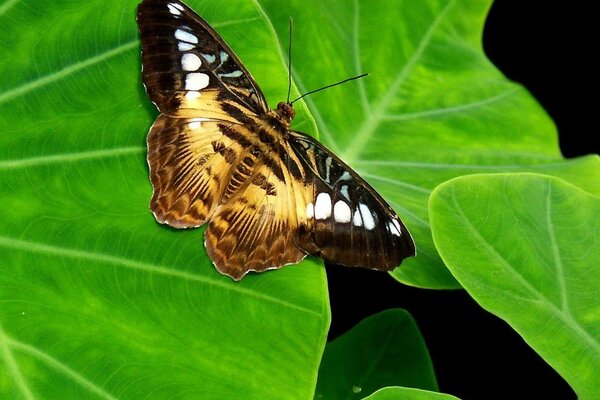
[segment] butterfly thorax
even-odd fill
[[[281,122],[285,122],[288,126],[290,124],[292,120],[295,116],[295,111],[292,105],[288,103],[284,102],[279,102],[276,109],[274,112],[281,120]]]

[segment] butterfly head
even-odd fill
[[[275,111],[278,116],[284,120],[289,124],[291,121],[295,116],[295,111],[291,103],[281,102],[277,104],[277,108]]]

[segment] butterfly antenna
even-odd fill
[[[359,79],[368,75],[370,74],[368,73],[365,73],[349,78],[343,80],[323,87],[305,93],[291,102],[291,103],[288,100],[288,104],[293,104],[295,102],[301,99],[306,96],[335,86],[340,85],[349,81]]]
[[[288,90],[287,99],[286,103],[291,104],[290,101],[291,90],[292,80],[292,52],[293,20],[291,16],[290,15],[289,22],[289,36],[288,59]]]

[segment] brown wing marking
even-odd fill
[[[221,200],[226,192],[232,176],[236,171],[243,149],[239,143],[223,134],[223,122],[201,118],[191,119],[177,119],[160,115],[152,127],[148,139],[148,162],[150,170],[150,177],[154,190],[150,205],[157,221],[178,228],[198,227],[204,223]]]
[[[304,189],[303,182],[291,176],[284,162],[271,154],[260,157],[248,180],[234,195],[218,207],[208,225],[205,235],[205,244],[208,254],[219,271],[237,280],[241,279],[249,271],[261,271],[299,262],[307,255],[297,247],[296,240],[299,226],[302,222],[298,210],[305,210]],[[269,165],[274,158],[277,162],[274,167]],[[279,168],[279,173],[274,172],[273,168]]]

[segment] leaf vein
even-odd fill
[[[9,89],[0,95],[0,104],[10,101],[29,92],[60,80],[70,75],[86,68],[90,66],[101,62],[116,56],[138,46],[138,41],[137,39],[118,46],[110,50],[98,54],[94,56],[67,66],[59,70],[33,80],[16,87]]]
[[[558,281],[558,286],[560,291],[561,303],[561,308],[566,314],[570,314],[569,306],[568,302],[566,285],[564,277],[564,270],[560,253],[559,247],[557,243],[554,226],[552,219],[552,207],[551,203],[552,193],[552,183],[548,182],[546,201],[546,220],[550,242],[552,249],[556,273],[556,277]]]
[[[386,114],[381,117],[385,120],[403,121],[427,117],[446,115],[459,112],[480,108],[502,100],[507,97],[522,90],[520,87],[516,87],[498,94],[494,96],[475,102],[458,106],[416,112],[397,115],[390,115]]]
[[[13,355],[10,347],[11,341],[9,337],[5,333],[0,325],[0,350],[2,359],[4,359],[6,366],[14,379],[16,384],[24,398],[28,400],[33,400],[35,399],[25,380]]]
[[[95,393],[103,398],[110,400],[117,400],[117,399],[101,387],[97,385],[47,353],[40,350],[32,346],[8,337],[6,339],[11,346],[29,354],[35,358],[45,363],[52,368],[71,378],[77,383]]]
[[[0,5],[0,17],[4,15],[21,0],[7,0],[4,4]]]
[[[418,62],[431,40],[435,31],[448,12],[456,2],[456,0],[450,0],[441,12],[433,21],[426,33],[422,37],[416,50],[408,61],[399,72],[387,91],[383,95],[381,99],[372,109],[373,111],[363,123],[352,140],[347,146],[342,158],[350,164],[356,159],[374,133],[381,121],[385,112],[392,102],[395,96],[416,64]]]
[[[422,193],[429,195],[431,192],[431,190],[427,188],[407,183],[402,181],[380,176],[375,174],[371,174],[366,172],[360,172],[362,177],[370,178],[374,180],[377,180],[388,183],[393,185],[400,186]]]
[[[20,159],[10,160],[4,160],[0,161],[0,170],[10,170],[65,162],[76,162],[76,161],[119,156],[132,154],[141,153],[146,149],[140,146],[133,146],[131,147],[124,147],[108,149],[86,151],[82,152],[47,155]]]
[[[353,30],[353,47],[355,66],[355,75],[362,74],[363,69],[362,65],[360,44],[359,40],[360,34],[360,6],[358,0],[354,0],[354,7]],[[370,114],[371,110],[366,91],[365,84],[363,80],[359,79],[357,83],[358,85],[361,102],[363,109],[366,114]]]

